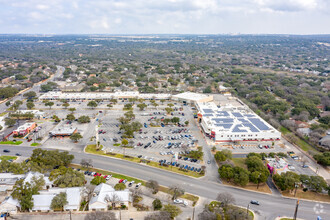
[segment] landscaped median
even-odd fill
[[[127,179],[128,182],[135,181],[135,183],[140,183],[145,186],[146,185],[146,181],[135,178],[120,174],[104,170],[95,168],[88,168],[88,169],[76,164],[72,164],[69,166],[77,169],[79,169],[78,168],[84,171],[88,170],[89,171],[98,172],[96,173],[101,173],[104,175],[112,175],[113,178],[122,179]],[[185,193],[183,194],[185,195],[180,196],[180,198],[189,200],[193,202],[193,206],[196,204],[199,199],[199,197],[191,194]],[[169,190],[169,188],[162,186],[160,186],[159,191],[166,193],[170,193]]]
[[[19,145],[23,143],[22,141],[1,141],[0,144],[9,145]]]
[[[110,153],[105,153],[104,151],[96,149],[96,145],[89,145],[85,147],[85,152],[88,153],[106,156],[112,157],[116,158],[130,161],[138,163],[144,163],[147,165],[174,172],[180,174],[195,177],[201,177],[205,175],[197,172],[181,170],[180,168],[172,166],[162,166],[157,162],[155,162],[147,160],[134,157],[128,156],[122,154]]]

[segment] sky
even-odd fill
[[[240,34],[330,34],[330,0],[0,0],[0,34],[12,34],[16,33],[27,34]]]

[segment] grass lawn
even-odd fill
[[[280,132],[284,135],[290,133],[291,133],[288,129],[282,126],[280,128]]]
[[[240,188],[247,190],[251,190],[253,191],[267,193],[271,194],[271,191],[266,183],[259,184],[259,188],[257,190],[257,184],[251,183],[252,182],[248,183],[245,187],[238,186],[240,185],[235,185],[234,183],[228,182],[224,180],[223,179],[223,184],[226,185],[232,186]]]
[[[3,160],[8,160],[13,159],[11,160],[15,160],[18,158],[15,156],[0,156],[0,159]]]
[[[247,167],[245,163],[246,158],[233,158],[230,160],[232,160],[235,166],[241,167],[245,169],[247,169]]]
[[[294,220],[291,218],[280,218],[280,220]]]
[[[294,143],[297,145],[303,150],[307,152],[307,151],[311,150],[310,151],[318,152],[317,150],[307,143],[307,142],[295,135],[296,136],[298,140],[297,143]],[[281,126],[280,130],[283,135],[292,134],[294,135],[291,131],[286,128],[282,126]]]
[[[3,116],[7,114],[7,112],[2,112],[4,113],[0,113],[0,117]]]
[[[122,144],[118,143],[116,143],[112,145],[116,146],[120,146]]]
[[[301,189],[297,189],[296,198],[306,199],[311,200],[327,202],[330,202],[330,196],[326,194],[314,193],[316,192],[309,191],[303,192],[303,190]],[[294,197],[294,194],[289,192],[290,191],[282,191],[282,195],[285,196],[290,197]]]
[[[22,141],[15,141],[17,142],[11,141],[1,141],[0,144],[16,145],[19,145],[23,143]]]
[[[29,146],[39,146],[41,144],[39,143],[33,143]]]
[[[119,179],[126,179],[129,181],[135,180],[135,183],[140,183],[145,186],[146,182],[146,181],[135,178],[120,174],[104,170],[100,169],[93,168],[89,168],[88,170],[91,171],[101,173],[104,175],[112,175],[112,177]],[[184,195],[179,198],[181,198],[193,201],[193,202],[197,202],[199,198],[200,197],[191,194],[185,193]],[[70,164],[69,166],[77,169],[78,168],[79,168],[84,171],[86,171],[87,169],[82,167],[79,165],[74,164]],[[169,193],[169,189],[167,187],[161,186],[160,187],[159,191],[167,193]]]
[[[85,152],[94,154],[108,156],[126,160],[138,163],[141,163],[142,159],[134,157],[127,156],[121,155],[123,154],[107,153],[107,154],[100,150],[96,150],[95,145],[89,145],[85,148]],[[146,162],[147,165],[159,168],[166,170],[175,172],[181,174],[194,177],[200,177],[204,176],[199,173],[191,171],[185,171],[181,170],[177,167],[167,166],[169,167],[161,166],[160,166],[158,162],[150,161],[147,164]]]

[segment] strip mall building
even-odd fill
[[[281,139],[281,133],[274,128],[248,108],[244,106],[240,107],[236,107],[229,105],[225,105],[225,104],[218,106],[213,102],[199,102],[195,105],[198,111],[198,119],[202,128],[206,135],[208,137],[212,139],[216,142],[225,142],[260,141],[273,141]]]

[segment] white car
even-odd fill
[[[180,199],[176,199],[172,202],[174,202],[174,204],[183,204],[185,206],[189,205],[188,204],[188,202],[184,200]]]
[[[137,183],[139,184],[136,184],[135,188],[139,188],[141,185],[141,183]]]
[[[113,175],[108,175],[106,178],[106,180],[110,180],[110,179],[112,176]]]

